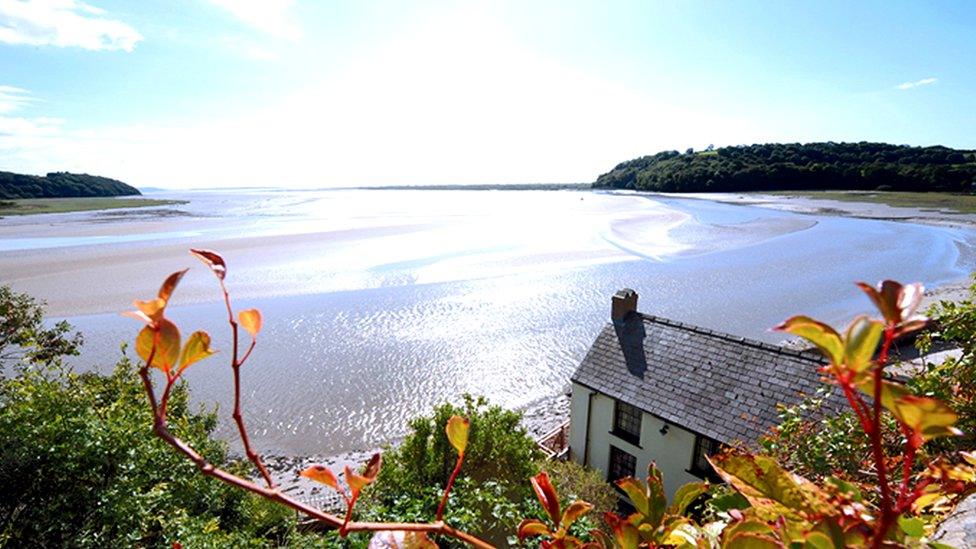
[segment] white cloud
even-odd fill
[[[34,137],[46,135],[53,135],[63,123],[61,119],[46,117],[27,118],[19,116],[5,116],[38,101],[28,90],[14,86],[0,84],[0,136],[13,137]]]
[[[208,0],[214,5],[230,13],[244,23],[268,35],[287,40],[296,41],[302,36],[301,27],[292,12],[294,5],[294,0]]]
[[[933,77],[929,77],[915,81],[910,81],[899,84],[894,88],[901,90],[907,90],[926,85],[934,84],[938,79]]]
[[[18,87],[7,85],[0,85],[0,115],[12,112],[21,108],[26,105],[36,100],[31,96],[27,90]]]
[[[20,163],[20,155],[34,151],[48,151],[54,146],[52,140],[56,140],[61,133],[64,120],[50,117],[40,117],[6,116],[37,101],[28,90],[11,85],[0,85],[0,158],[14,165]],[[29,171],[33,172],[42,172],[42,168]]]
[[[104,10],[77,0],[0,0],[0,43],[25,45],[49,45],[61,47],[78,47],[89,50],[122,50],[130,52],[143,37],[133,28],[124,22],[103,17]]]

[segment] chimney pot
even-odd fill
[[[618,291],[612,298],[611,318],[614,323],[623,322],[629,314],[637,311],[638,293],[632,289],[625,288]]]

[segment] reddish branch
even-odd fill
[[[250,355],[256,343],[253,339],[244,357],[239,359],[239,325],[233,314],[229,293],[222,278],[218,277],[219,283],[228,315],[228,321],[231,327],[232,335],[232,350],[231,365],[233,373],[234,397],[234,407],[232,416],[237,426],[246,456],[256,466],[267,485],[269,489],[274,489],[275,485],[270,474],[259,455],[252,449],[247,431],[245,426],[241,409],[240,386],[240,367]]]
[[[138,370],[153,414],[153,431],[157,436],[188,458],[205,475],[279,503],[340,530],[340,534],[344,536],[349,532],[368,531],[399,531],[438,534],[454,538],[480,549],[491,549],[492,545],[472,535],[454,528],[443,522],[440,509],[434,523],[395,523],[351,522],[351,516],[356,494],[349,503],[346,515],[343,519],[289,497],[277,489],[259,455],[252,449],[241,411],[240,386],[240,368],[250,355],[255,346],[254,338],[243,356],[239,357],[239,325],[233,314],[229,294],[222,279],[218,276],[228,314],[228,321],[232,329],[233,347],[231,362],[234,381],[234,418],[247,456],[258,469],[267,485],[265,487],[214,466],[188,444],[170,432],[167,421],[167,406],[173,385],[178,377],[167,373],[166,384],[161,399],[157,399],[150,372],[160,341],[160,330],[154,327],[153,344],[145,364]],[[449,484],[448,492],[461,465],[460,459]]]
[[[874,368],[873,414],[871,429],[868,433],[871,443],[881,497],[881,513],[879,524],[873,544],[874,548],[878,549],[882,547],[888,530],[891,526],[896,516],[891,496],[891,491],[887,477],[887,470],[882,437],[881,411],[882,405],[883,370],[887,360],[890,346],[894,338],[895,325],[889,321],[885,328],[883,344]]]
[[[449,478],[446,488],[439,505],[436,514],[436,520],[441,522],[444,510],[450,493],[457,477],[461,469],[463,462],[464,454],[460,452],[455,466]]]
[[[146,365],[140,368],[139,373],[154,413],[153,431],[158,436],[193,462],[203,474],[256,494],[286,506],[335,528],[342,528],[342,533],[362,531],[406,531],[445,535],[457,539],[477,548],[490,549],[492,545],[472,535],[449,526],[441,520],[431,523],[397,523],[349,522],[336,516],[305,504],[290,497],[272,487],[264,487],[223,470],[209,462],[189,445],[170,432],[163,410],[164,402],[157,403],[155,392],[149,372],[155,350],[155,345]]]

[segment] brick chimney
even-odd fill
[[[630,313],[637,311],[638,294],[633,289],[625,288],[618,291],[612,298],[611,320],[615,323],[622,323]]]

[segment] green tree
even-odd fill
[[[59,361],[63,356],[76,355],[83,339],[80,333],[70,334],[71,326],[65,321],[58,322],[51,328],[44,328],[44,304],[27,294],[14,292],[9,286],[3,284],[0,288],[0,373],[9,365],[41,364],[50,365]]]

